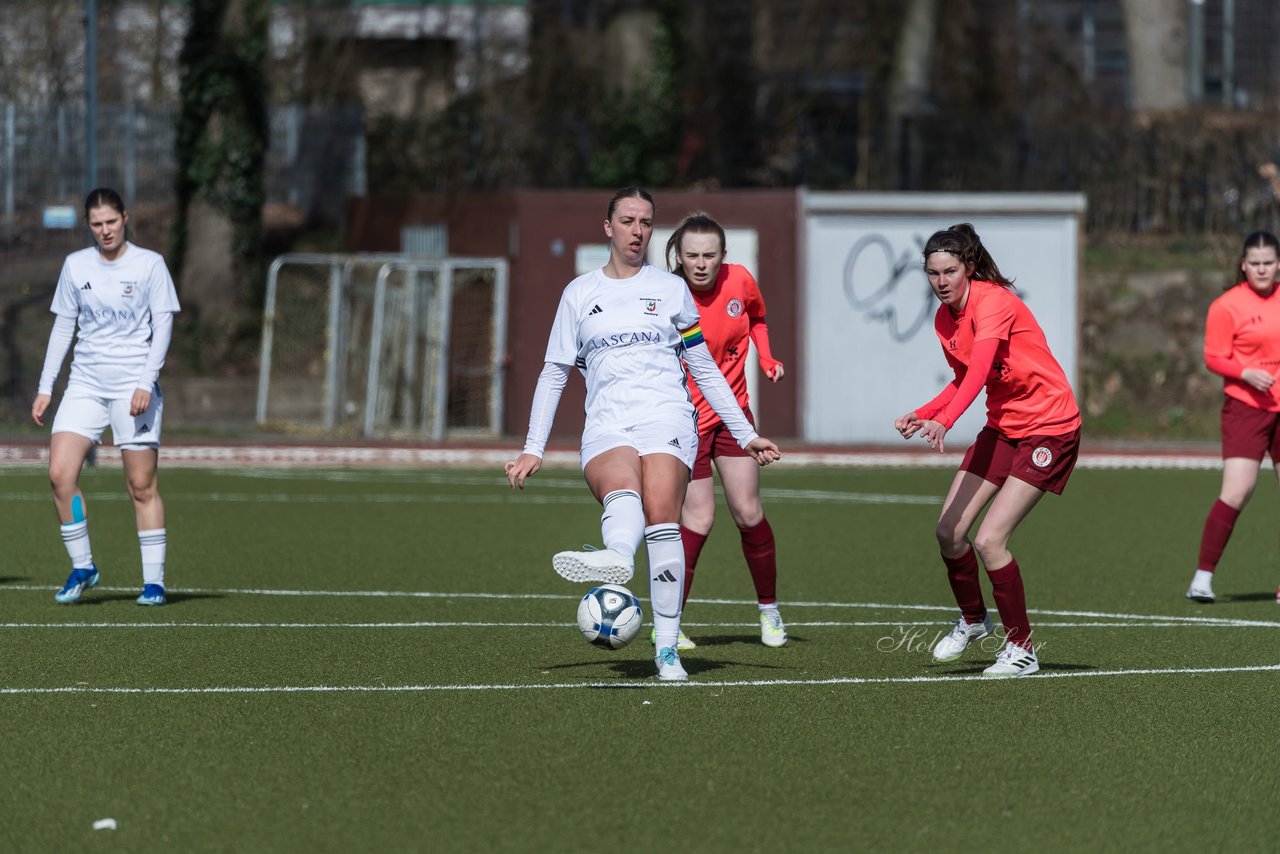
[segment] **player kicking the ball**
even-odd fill
[[[649,192],[633,187],[618,191],[609,202],[604,228],[610,247],[609,263],[573,280],[562,293],[534,396],[527,439],[521,456],[504,466],[512,488],[523,488],[524,480],[539,470],[556,409],[572,366],[580,368],[586,383],[586,419],[579,456],[586,482],[603,509],[601,527],[604,550],[560,553],[553,558],[554,570],[571,581],[626,583],[633,575],[634,557],[642,536],[647,548],[658,677],[664,681],[688,679],[677,652],[685,566],[679,519],[697,447],[696,413],[684,381],[684,363],[736,440],[760,466],[780,458],[778,447],[752,429],[705,345],[700,332],[698,310],[683,280],[646,264],[655,208]]]

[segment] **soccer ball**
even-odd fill
[[[635,638],[643,625],[643,614],[640,601],[625,587],[615,584],[604,584],[593,588],[583,597],[578,606],[577,619],[579,630],[590,643],[609,649],[619,649]]]

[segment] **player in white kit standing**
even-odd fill
[[[647,552],[659,679],[671,681],[688,679],[677,652],[685,566],[679,526],[681,510],[697,450],[696,412],[684,379],[685,364],[738,443],[762,466],[780,457],[776,444],[759,436],[747,420],[701,337],[698,309],[683,279],[645,263],[655,210],[651,194],[633,186],[616,192],[609,204],[604,229],[610,245],[610,260],[604,267],[575,278],[562,293],[533,400],[529,429],[522,455],[504,466],[512,488],[522,488],[525,479],[539,470],[559,398],[573,365],[582,370],[586,385],[586,418],[579,457],[588,486],[603,508],[601,523],[604,550],[560,553],[553,557],[554,569],[569,581],[627,583],[634,573],[634,555],[643,536]]]
[[[77,601],[84,591],[97,585],[100,577],[90,547],[87,512],[79,484],[80,471],[88,455],[109,425],[115,445],[120,448],[128,491],[134,505],[143,571],[143,589],[136,601],[141,605],[166,604],[164,575],[166,544],[164,508],[157,486],[158,454],[164,401],[157,381],[171,338],[174,315],[180,308],[172,279],[160,254],[134,245],[125,238],[128,215],[119,194],[108,188],[94,189],[85,200],[86,220],[96,245],[70,254],[64,262],[51,309],[56,316],[31,416],[42,427],[56,381],[73,336],[77,336],[68,384],[52,425],[49,471],[55,505],[72,570],[55,600],[66,605]]]

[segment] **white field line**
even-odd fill
[[[164,446],[161,451],[163,467],[341,467],[354,466],[395,468],[490,467],[499,472],[503,464],[519,454],[516,444],[508,448],[438,448],[270,446]],[[783,462],[789,467],[884,468],[953,468],[962,460],[960,453],[937,454],[920,447],[913,451],[793,451],[783,448]],[[1215,470],[1221,467],[1220,455],[1210,451],[1202,453],[1167,453],[1155,449],[1147,453],[1084,452],[1076,467],[1099,469],[1184,469]],[[0,445],[0,466],[33,467],[48,463],[48,446]],[[544,458],[545,467],[577,468],[580,460],[576,451],[549,451]],[[98,448],[99,463],[120,464],[120,450],[109,445]]]
[[[230,686],[186,687],[103,687],[83,686],[0,688],[0,695],[109,694],[168,695],[335,693],[419,693],[442,692],[531,691],[586,689],[683,689],[828,686],[835,685],[888,685],[978,682],[997,683],[1006,681],[975,675],[895,677],[836,677],[816,679],[730,680],[661,683],[650,679],[627,682],[583,682],[528,684],[451,684]],[[1280,664],[1248,666],[1158,669],[1154,668],[1120,669],[1100,671],[1042,672],[1021,678],[1017,681],[1137,676],[1167,676],[1275,672],[1280,671]]]
[[[444,599],[468,599],[522,601],[528,600],[573,601],[580,597],[572,594],[359,590],[317,590],[250,588],[173,588],[170,593],[198,595],[244,595],[249,596]],[[1280,628],[1280,620],[1247,620],[1224,617],[1208,617],[1044,609],[1028,609],[1029,614],[1051,617],[1083,618],[1095,620],[1150,621],[1178,624],[1231,627],[1257,627]],[[787,601],[785,608],[847,608],[887,611],[928,611],[954,613],[956,606],[900,603],[819,601]],[[0,592],[47,592],[55,589],[53,585],[7,584],[0,586]],[[689,601],[698,605],[721,605],[737,607],[756,604],[753,600],[708,599],[695,598]],[[95,590],[109,592],[133,592],[135,587],[99,586]]]
[[[384,621],[380,622],[150,622],[128,623],[102,622],[18,622],[0,623],[0,629],[362,629],[480,628],[489,629],[514,628],[539,628],[562,629],[576,627],[571,622],[435,621]],[[788,628],[902,628],[919,627],[942,630],[948,624],[931,621],[787,621]],[[1189,626],[1183,623],[1152,622],[1037,622],[1036,628],[1146,628],[1159,627],[1202,628],[1245,627],[1260,626],[1280,629],[1280,623],[1270,624]],[[699,629],[727,629],[758,628],[757,622],[696,622],[682,621],[682,628]]]
[[[336,494],[211,492],[205,493],[164,493],[165,500],[194,504],[204,502],[218,503],[343,504],[379,503],[384,504],[596,504],[595,500],[584,490],[572,495],[552,495],[526,494],[515,496],[508,491],[502,490],[491,493],[358,493]],[[761,489],[761,496],[773,502],[873,504],[941,505],[942,497],[934,495],[919,495],[776,489]],[[0,494],[1,501],[46,502],[51,500],[48,492],[8,492]],[[130,500],[123,491],[84,494],[92,502],[102,501],[119,502]]]

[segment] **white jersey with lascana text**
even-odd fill
[[[147,360],[152,334],[152,316],[161,312],[178,313],[180,307],[173,281],[161,254],[126,242],[123,253],[113,261],[104,260],[95,246],[69,254],[64,263],[51,307],[54,314],[76,318],[77,332],[69,383],[106,397],[128,397],[133,393]]]
[[[630,425],[655,419],[696,418],[681,359],[684,348],[681,332],[698,324],[698,309],[683,279],[645,264],[637,274],[627,279],[611,279],[598,269],[574,279],[563,292],[550,335],[545,361],[577,366],[584,375],[587,393],[585,408],[588,424]]]

